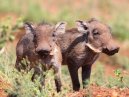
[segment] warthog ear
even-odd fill
[[[30,24],[31,23],[26,22],[24,25],[26,32],[27,33],[31,33],[33,37],[33,42],[36,43],[36,34],[34,29],[35,29],[34,25]]]
[[[79,20],[77,21],[76,22],[77,28],[79,32],[83,33],[87,33],[88,28],[89,24],[88,22],[84,22],[80,20]]]
[[[24,24],[24,25],[26,33],[32,33],[34,36],[35,34],[34,26],[31,24],[27,22]]]
[[[67,24],[66,22],[60,22],[56,24],[55,29],[55,33],[53,34],[59,35],[60,34],[64,34],[65,33],[65,29]]]

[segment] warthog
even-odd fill
[[[82,68],[82,78],[83,88],[85,88],[86,87],[88,83],[90,78],[91,70],[92,65],[99,56],[99,55],[101,52],[106,54],[108,55],[112,55],[118,52],[119,50],[119,48],[113,41],[110,28],[106,25],[102,23],[97,20],[93,19],[92,19],[88,21],[77,21],[77,28],[73,28],[65,31],[67,32],[58,37],[58,42],[61,48],[62,52],[63,60],[63,64],[67,64],[71,77],[73,86],[73,90],[77,91],[78,90],[80,89],[80,85],[78,77],[78,70],[81,66]]]
[[[17,57],[15,66],[20,72],[22,68],[23,69],[27,69],[24,66],[26,65],[22,62],[25,58],[26,59],[29,61],[27,65],[29,66],[29,69],[34,69],[34,73],[32,77],[32,81],[34,81],[35,77],[35,75],[41,75],[41,83],[43,86],[44,82],[43,74],[42,71],[48,69],[53,68],[55,76],[55,82],[57,91],[58,93],[61,89],[61,81],[60,77],[61,69],[62,60],[62,56],[60,48],[57,43],[57,36],[62,34],[65,33],[65,29],[66,23],[62,22],[61,22],[54,26],[47,24],[42,24],[35,26],[32,25],[28,23],[25,23],[25,27],[26,33],[19,41],[16,47],[16,55]],[[39,67],[38,63],[40,63],[42,68]]]

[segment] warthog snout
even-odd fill
[[[108,48],[104,48],[102,51],[102,52],[108,54],[106,55],[111,55],[109,56],[116,54],[114,53],[118,53],[119,49],[119,47],[111,47],[110,49]]]
[[[108,41],[107,45],[102,49],[102,52],[108,55],[111,55],[109,56],[116,54],[114,53],[118,53],[120,47],[116,44],[117,43],[113,41],[115,40],[110,39],[112,40]]]
[[[38,50],[40,51],[36,51],[39,56],[42,57],[46,57],[50,54],[50,50]]]
[[[37,45],[36,50],[35,50],[37,54],[41,57],[47,57],[50,53],[50,52],[52,49],[51,45],[53,42],[54,41],[49,42],[49,40],[45,39],[44,39],[42,43],[42,41],[37,43]],[[48,37],[49,39],[49,36]],[[40,38],[40,40],[41,40],[41,39]]]
[[[39,44],[40,45],[36,48],[36,52],[39,56],[44,58],[50,55],[50,52],[52,48],[47,44],[47,40],[45,44],[44,42],[43,45]]]

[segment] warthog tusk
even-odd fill
[[[92,50],[97,53],[101,53],[101,50],[94,48],[91,44],[87,43],[86,42],[86,46],[87,46]]]

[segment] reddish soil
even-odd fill
[[[7,97],[7,95],[3,89],[0,89],[0,97]]]
[[[89,87],[90,88],[81,90],[79,92],[75,92],[71,93],[68,94],[68,97],[129,97],[129,89],[127,88],[122,89],[114,88],[107,88],[94,85],[93,85],[89,86]]]
[[[5,91],[6,89],[11,88],[10,82],[9,84],[5,79],[4,81],[4,76],[3,78],[1,74],[0,76],[0,97],[7,97],[8,96],[6,92]]]

